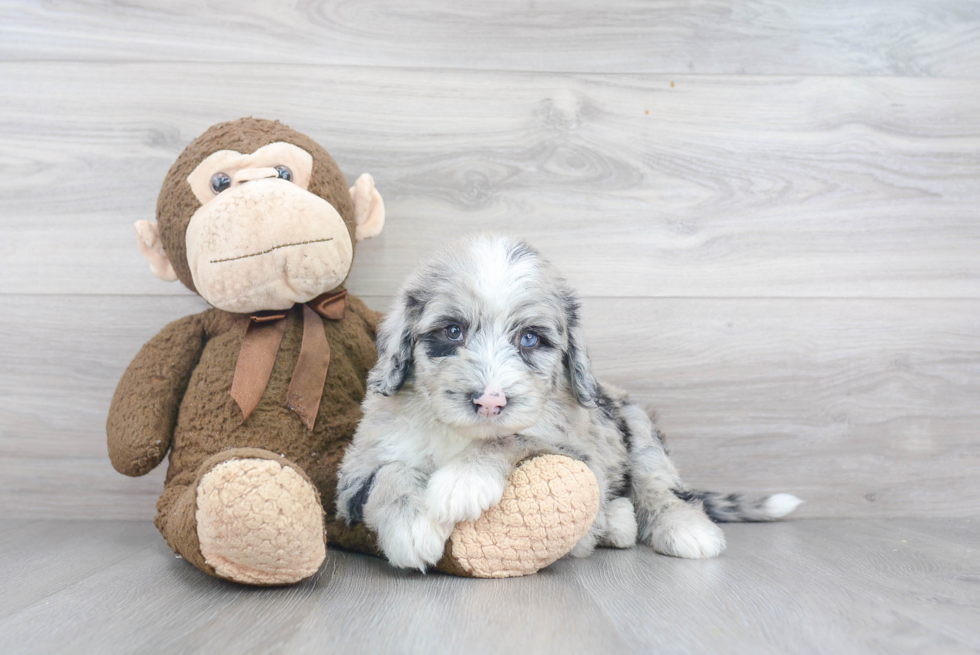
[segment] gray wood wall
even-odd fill
[[[204,308],[203,300],[153,278],[136,252],[132,221],[152,217],[160,182],[182,147],[211,124],[245,115],[277,118],[315,138],[331,151],[350,179],[371,171],[389,207],[386,234],[361,246],[349,287],[380,310],[420,258],[454,235],[489,228],[526,237],[559,265],[583,294],[590,347],[599,373],[656,409],[687,481],[718,490],[789,491],[807,499],[800,516],[969,515],[980,509],[980,4],[969,0],[678,2],[436,2],[173,3],[0,2],[0,486],[0,517],[150,518],[164,470],[134,481],[113,472],[105,455],[104,420],[114,385],[139,346],[172,319]]]

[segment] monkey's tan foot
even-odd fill
[[[221,577],[246,584],[271,585],[294,583],[311,576],[319,569],[326,553],[323,514],[317,490],[300,472],[275,460],[263,459],[233,459],[218,464],[202,477],[197,487],[196,520],[200,551],[206,563]]]
[[[437,567],[445,572],[470,577],[497,578],[521,576],[537,572],[569,552],[588,532],[597,513],[599,504],[599,488],[594,474],[580,461],[557,455],[544,455],[527,460],[517,467],[510,477],[499,505],[488,510],[478,520],[458,524],[447,543],[445,554]]]

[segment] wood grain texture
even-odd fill
[[[31,520],[17,521],[2,522],[0,542],[0,586],[5,590],[0,596],[0,620],[104,570],[142,550],[150,549],[155,553],[159,550],[147,536],[154,530],[145,522],[108,523],[95,521],[71,523],[67,530],[50,521]]]
[[[731,299],[589,299],[582,313],[595,370],[602,379],[630,390],[634,398],[655,411],[686,482],[703,488],[754,493],[792,492],[808,500],[799,512],[802,517],[935,515],[970,516],[980,512],[980,449],[975,428],[980,419],[980,300]],[[140,346],[168,322],[207,307],[200,299],[179,297],[51,296],[42,304],[26,296],[9,296],[0,319],[0,358],[5,367],[0,392],[0,517],[151,518],[162,486],[163,467],[146,478],[128,479],[112,470],[105,453],[105,417],[115,385]],[[387,297],[366,297],[372,307],[385,309]]]
[[[942,522],[886,521],[830,521],[786,524],[726,526],[730,547],[719,561],[693,566],[672,559],[665,570],[642,549],[609,555],[603,566],[585,568],[583,585],[622,632],[632,635],[639,652],[846,653],[965,653],[980,650],[980,632],[975,628],[980,608],[980,594],[965,571],[973,568],[978,547],[946,542]],[[694,612],[684,601],[692,591],[711,594],[712,600],[698,603]],[[655,589],[660,603],[635,602]],[[668,627],[660,633],[645,628],[651,623]]]
[[[856,3],[827,3],[816,0],[731,2],[715,0],[648,2],[637,0],[601,3],[578,0],[459,2],[418,1],[238,2],[233,5],[163,1],[41,3],[18,1],[0,4],[0,60],[136,60],[256,63],[275,61],[303,64],[618,73],[847,75],[980,76],[980,7],[968,0],[875,0]]]
[[[385,234],[360,248],[351,283],[363,294],[390,295],[418,261],[454,235],[487,228],[522,235],[540,246],[587,297],[980,297],[980,184],[980,80],[808,77],[798,78],[613,76],[310,67],[284,65],[0,63],[0,166],[5,212],[0,254],[0,292],[24,294],[78,293],[181,294],[184,287],[162,283],[143,273],[131,227],[134,220],[152,217],[162,178],[184,145],[214,122],[244,115],[274,116],[316,138],[331,151],[351,178],[369,170],[384,194],[389,214]]]
[[[528,238],[561,268],[587,299],[586,318],[597,371],[657,410],[687,481],[703,487],[754,492],[792,491],[806,498],[801,517],[937,515],[966,517],[980,510],[978,417],[980,392],[980,5],[964,0],[843,3],[695,0],[691,2],[413,2],[193,3],[0,1],[0,383],[0,517],[149,518],[162,485],[163,469],[135,481],[112,472],[105,454],[104,419],[114,385],[137,348],[170,320],[204,308],[184,287],[155,281],[136,252],[132,222],[152,216],[162,178],[184,145],[214,122],[250,115],[278,118],[325,144],[349,176],[373,172],[390,212],[385,234],[360,246],[349,286],[380,309],[419,259],[455,235],[488,228]]]
[[[4,652],[71,652],[402,653],[618,653],[809,653],[954,654],[980,652],[980,593],[976,572],[980,526],[976,520],[872,519],[727,526],[729,549],[716,561],[685,561],[661,556],[644,547],[623,551],[601,550],[586,560],[562,560],[537,575],[506,580],[475,580],[395,571],[378,559],[332,550],[317,577],[287,588],[247,588],[207,577],[174,556],[148,522],[0,522],[0,533],[16,537],[3,542],[0,569],[6,610],[0,616],[0,649]]]

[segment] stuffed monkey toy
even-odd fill
[[[169,468],[155,523],[173,550],[208,575],[259,586],[294,583],[314,575],[324,560],[327,541],[348,549],[377,554],[373,536],[363,524],[347,525],[335,518],[337,469],[359,421],[367,374],[376,361],[374,338],[380,315],[344,289],[358,241],[380,234],[385,220],[384,204],[370,175],[362,175],[351,188],[329,153],[309,138],[275,121],[248,118],[214,125],[185,149],[167,174],[157,205],[157,222],[137,221],[138,246],[154,274],[166,281],[178,280],[214,307],[171,323],[141,349],[123,375],[112,400],[107,422],[109,456],[115,469],[131,477],[147,474],[170,452]],[[534,572],[568,552],[588,530],[597,508],[598,487],[583,463],[551,455],[527,461],[513,473],[503,502],[474,522],[457,526],[438,568],[457,575],[503,577]]]

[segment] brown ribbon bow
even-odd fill
[[[330,350],[321,317],[332,320],[342,320],[345,316],[347,290],[323,294],[303,305],[303,335],[299,357],[292,375],[286,398],[287,406],[299,416],[308,429],[312,431],[317,415],[330,360]],[[275,310],[256,313],[251,316],[240,351],[232,384],[231,395],[241,409],[245,420],[257,406],[268,384],[286,326],[286,318],[291,310]]]

